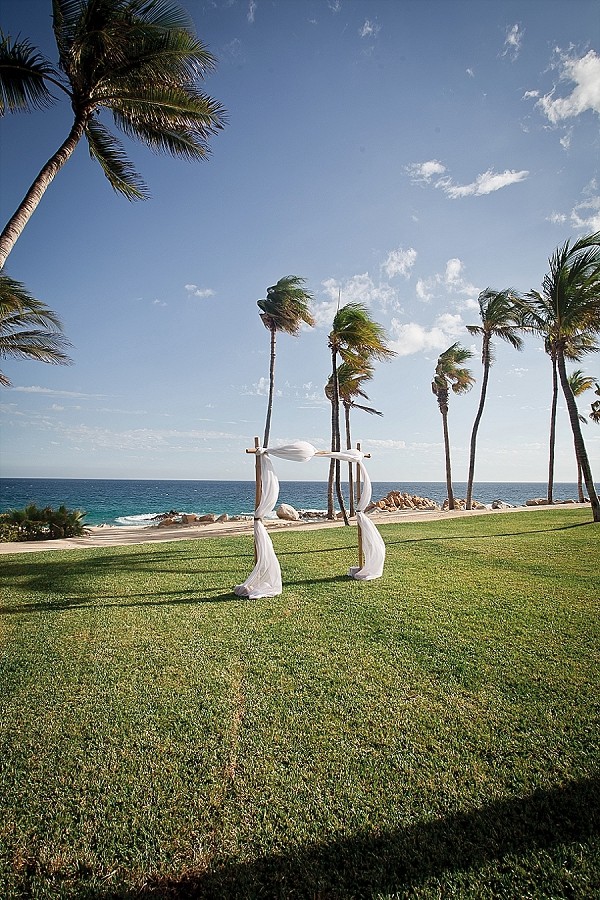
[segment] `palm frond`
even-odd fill
[[[59,317],[41,301],[33,297],[23,284],[4,273],[0,273],[0,358],[27,358],[53,364],[68,364],[72,362],[65,351],[70,343],[62,332],[62,327]],[[6,375],[0,372],[0,383],[9,387],[10,381]]]
[[[47,59],[27,40],[16,40],[11,43],[11,38],[0,31],[0,115],[4,115],[6,111],[12,112],[29,111],[33,109],[43,109],[50,106],[56,101],[47,84],[48,78],[56,85],[58,73]]]
[[[312,299],[312,294],[304,286],[307,280],[299,276],[284,276],[278,282],[267,289],[267,297],[256,302],[261,312],[261,318],[268,330],[284,332],[294,336],[298,334],[303,323],[309,326],[314,326],[314,320],[309,308],[309,304]]]
[[[90,156],[99,162],[109,182],[115,191],[124,195],[130,200],[145,199],[149,197],[147,187],[126,156],[123,148],[119,141],[97,120],[91,119],[87,123],[85,131],[88,142]]]

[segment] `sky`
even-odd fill
[[[449,418],[453,479],[466,481],[470,435],[481,385],[480,344],[465,328],[480,321],[476,297],[486,288],[539,289],[554,248],[600,228],[600,17],[594,0],[183,0],[199,36],[219,62],[202,87],[227,109],[228,125],[212,139],[209,159],[191,164],[123,141],[150,190],[151,200],[131,203],[113,191],[83,143],[55,178],[8,258],[5,269],[59,315],[72,345],[70,367],[6,360],[1,363],[13,386],[0,392],[1,474],[7,477],[253,479],[253,460],[244,452],[265,429],[270,340],[255,303],[283,275],[301,275],[313,296],[314,328],[278,337],[271,446],[304,439],[325,450],[329,446],[330,410],[323,389],[331,370],[327,339],[337,302],[362,301],[385,330],[396,358],[379,364],[365,390],[381,417],[353,411],[353,437],[368,454],[371,479],[405,483],[445,480],[442,424],[431,382],[438,355],[457,340],[473,352],[469,365],[477,381],[469,395],[451,396]],[[551,365],[538,338],[528,337],[521,353],[497,341],[477,450],[476,482],[546,480],[551,390]],[[4,225],[71,126],[70,106],[63,101],[43,112],[7,115],[0,122],[0,215]],[[55,63],[50,0],[3,0],[0,21],[4,33],[26,37]],[[576,467],[567,410],[560,398],[555,480],[575,481]],[[281,463],[280,478],[326,480],[327,464]],[[595,480],[600,474],[600,428],[591,422],[582,427]],[[594,353],[577,366],[600,380],[600,359]],[[578,403],[585,416],[594,397],[591,390]]]

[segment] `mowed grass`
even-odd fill
[[[355,528],[275,533],[273,539],[283,569],[284,590],[280,597],[247,602],[231,593],[252,569],[252,540],[248,536],[90,550],[12,555],[1,559],[3,587],[0,629],[0,896],[8,898],[364,898],[592,898],[600,895],[600,526],[592,524],[589,510],[555,509],[381,526],[387,547],[386,573],[375,583],[354,582],[343,574],[356,560]]]

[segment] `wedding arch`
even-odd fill
[[[385,545],[379,532],[365,511],[371,500],[372,491],[371,482],[363,461],[365,456],[358,448],[334,452],[319,451],[307,441],[300,441],[274,448],[261,448],[255,438],[255,448],[245,451],[257,455],[256,473],[257,483],[254,522],[255,566],[245,583],[235,586],[234,591],[236,595],[250,599],[277,596],[282,592],[281,569],[270,537],[262,520],[273,512],[279,495],[279,482],[271,460],[275,457],[296,462],[306,462],[315,457],[326,457],[356,463],[358,470],[359,499],[356,508],[356,513],[359,536],[359,565],[350,568],[347,575],[357,580],[372,580],[382,576],[385,558]]]

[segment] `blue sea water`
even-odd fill
[[[181,513],[251,515],[254,507],[255,486],[253,481],[163,480],[48,479],[41,478],[1,478],[0,483],[0,512],[34,503],[39,506],[64,506],[84,511],[86,525],[108,524],[129,526],[149,524],[154,516],[174,510]],[[517,506],[525,505],[526,499],[546,496],[546,483],[488,482],[475,484],[473,497],[486,505],[498,499]],[[279,502],[287,503],[300,510],[322,510],[326,508],[327,484],[320,481],[281,481]],[[445,482],[373,482],[373,499],[377,500],[393,489],[430,498],[441,504],[447,496]],[[555,483],[554,500],[577,499],[577,489],[575,483]],[[457,498],[466,496],[466,483],[453,482],[454,493]]]

